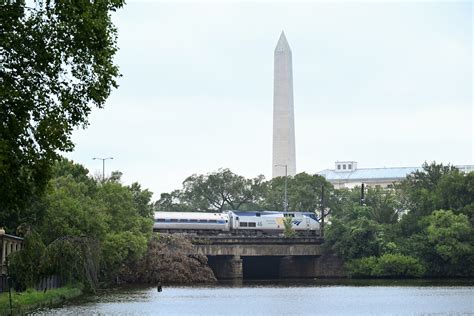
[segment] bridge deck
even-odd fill
[[[318,245],[323,243],[323,238],[319,237],[301,237],[287,238],[276,236],[197,236],[192,239],[193,244],[198,245],[261,245],[265,244],[270,245],[285,245],[308,244]]]

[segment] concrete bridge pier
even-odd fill
[[[231,256],[208,256],[208,263],[215,275],[217,279],[228,280],[241,280],[243,277],[243,269],[242,260],[240,255],[233,255]]]

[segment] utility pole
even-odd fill
[[[285,173],[284,190],[284,212],[287,212],[288,210],[288,204],[287,189],[287,185],[288,171],[288,167],[285,163],[285,165],[276,165],[274,166],[285,167]]]
[[[325,216],[324,211],[325,213],[324,200],[324,185],[322,185],[321,188],[321,219],[320,232],[320,236],[323,237],[324,235]]]
[[[364,206],[365,204],[365,186],[363,182],[361,185],[360,203],[360,206]]]
[[[103,164],[102,173],[102,182],[106,181],[105,180],[105,161],[110,159],[111,161],[113,158],[114,157],[110,157],[104,158],[95,157],[91,159],[96,160],[102,160],[102,166]]]

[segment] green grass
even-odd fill
[[[68,299],[81,295],[83,291],[79,288],[71,287],[63,287],[60,288],[48,290],[46,292],[29,289],[24,292],[16,292],[12,291],[12,306],[14,315],[26,312],[38,308],[58,304]],[[10,312],[9,292],[5,292],[0,294],[0,315],[8,315]]]

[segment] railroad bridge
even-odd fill
[[[238,280],[243,278],[247,279],[308,278],[331,277],[343,275],[340,262],[337,258],[322,255],[321,245],[324,239],[317,237],[299,237],[291,238],[260,236],[209,236],[193,238],[196,253],[208,256],[209,265],[218,279],[231,279]]]

